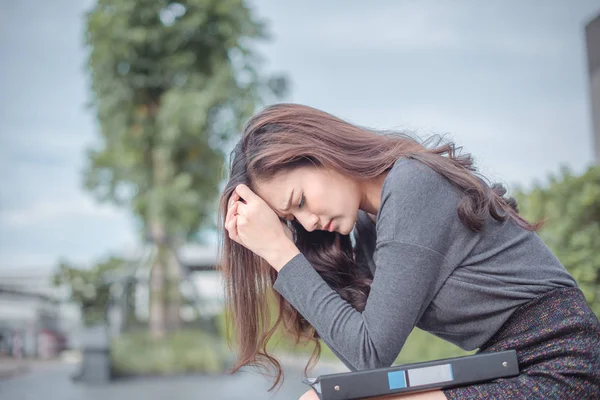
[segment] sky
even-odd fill
[[[250,2],[256,14],[267,21],[272,40],[257,46],[265,60],[264,70],[287,75],[291,83],[291,94],[284,100],[314,106],[357,124],[382,129],[412,130],[421,136],[442,132],[473,155],[483,175],[514,188],[544,181],[563,164],[580,173],[593,162],[591,122],[583,25],[600,13],[600,0],[557,1],[471,0],[318,1],[288,2],[269,0],[255,0]],[[85,67],[87,51],[83,45],[84,13],[94,2],[90,0],[59,0],[52,2],[25,0],[0,2],[0,270],[52,269],[61,257],[83,265],[137,245],[133,220],[126,211],[107,204],[99,204],[81,186],[86,149],[98,141],[94,111],[85,105],[91,97]]]

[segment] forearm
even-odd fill
[[[389,366],[396,357],[403,342],[403,336],[408,334],[413,325],[404,327],[405,333],[397,331],[392,335],[380,338],[379,343],[370,336],[374,330],[369,327],[362,314],[341,298],[338,293],[331,289],[326,283],[302,256],[296,256],[281,271],[273,287],[288,300],[307,320],[317,331],[321,337],[336,354],[341,354],[347,362],[346,365],[355,371]],[[397,349],[389,351],[378,351],[377,347],[389,348],[387,341],[393,342],[402,341],[396,345]]]
[[[300,253],[299,249],[296,246],[291,240],[285,241],[273,251],[269,254],[265,255],[264,258],[275,270],[279,272],[290,260]]]
[[[302,255],[297,255],[282,269],[273,287],[301,313],[335,352],[343,356],[352,370],[359,370],[388,367],[394,362],[408,335],[415,325],[425,306],[436,291],[434,287],[436,281],[433,277],[441,261],[438,254],[419,247],[405,244],[385,243],[378,248],[386,254],[380,254],[380,260],[365,309],[361,312],[340,297],[321,277]],[[396,254],[405,254],[405,261],[399,260]],[[415,266],[411,263],[415,259],[420,260],[420,265]]]

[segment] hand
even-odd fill
[[[312,389],[311,389],[301,396],[299,400],[319,400],[319,398],[315,391]]]
[[[268,204],[245,185],[238,185],[229,201],[225,225],[231,239],[247,248],[264,259],[274,268],[279,271],[286,263],[300,252],[291,239],[291,231],[278,217]]]
[[[294,236],[292,231],[289,227],[287,223],[284,221],[280,221],[287,237],[292,241],[294,240]]]

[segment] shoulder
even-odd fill
[[[377,217],[378,237],[394,240],[398,238],[398,232],[405,233],[412,232],[426,228],[429,230],[441,225],[450,223],[457,219],[456,209],[461,198],[461,191],[445,177],[427,165],[414,159],[400,158],[396,162],[386,176],[382,189],[380,207]]]
[[[405,158],[401,158],[397,160],[389,171],[383,186],[383,192],[392,192],[398,188],[411,189],[419,191],[453,187],[450,181],[432,168],[422,162],[413,159]]]
[[[399,158],[390,170],[384,181],[382,189],[382,203],[389,201],[412,204],[416,203],[421,207],[436,200],[439,201],[444,199],[453,200],[457,200],[461,195],[460,190],[445,177],[427,165],[415,159]]]

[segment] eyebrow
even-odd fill
[[[294,189],[292,189],[291,193],[286,206],[281,210],[283,211],[288,211],[290,208],[294,193]]]

